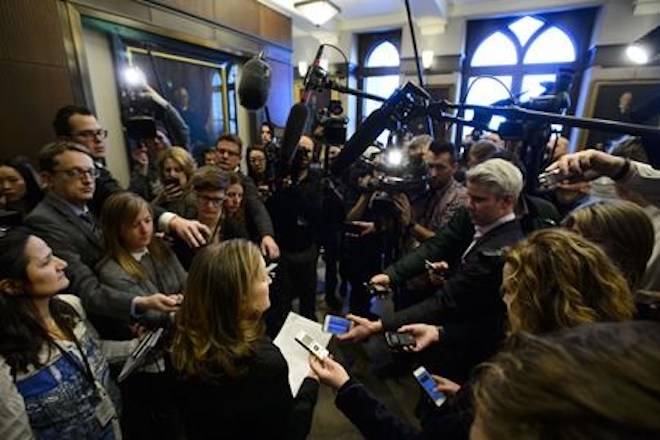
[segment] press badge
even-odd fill
[[[95,410],[95,414],[97,419],[101,425],[103,427],[107,426],[110,421],[116,416],[114,405],[111,399],[104,389],[100,388],[97,384],[97,391],[100,398],[100,401]]]

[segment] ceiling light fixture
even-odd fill
[[[646,64],[657,58],[660,51],[660,25],[628,46],[626,48],[625,52],[629,60],[636,64]]]
[[[422,62],[423,66],[425,69],[429,69],[433,64],[434,55],[434,51],[432,50],[426,50],[422,51]]]
[[[306,0],[304,1],[297,2],[293,5],[298,11],[315,25],[320,26],[324,24],[330,20],[341,11],[340,8],[329,0]]]

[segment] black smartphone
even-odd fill
[[[355,224],[348,222],[347,223],[343,223],[342,228],[345,234],[355,237],[359,236],[362,231],[361,227]]]
[[[415,338],[411,334],[403,332],[386,332],[385,335],[386,342],[389,348],[396,350],[402,349],[406,347],[415,347],[416,342]]]

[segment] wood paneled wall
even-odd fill
[[[1,99],[0,114],[2,137],[0,144],[0,158],[19,154],[35,157],[40,146],[54,139],[53,130],[51,126],[54,110],[75,100],[67,65],[67,60],[60,23],[57,0],[2,0],[0,4],[0,92]]]
[[[210,0],[147,0],[153,3],[158,4],[190,14],[248,34],[257,36],[263,39],[291,48],[292,44],[291,19],[254,0],[224,0],[220,1]]]

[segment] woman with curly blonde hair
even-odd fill
[[[183,304],[176,317],[174,334],[171,349],[171,360],[178,377],[178,398],[188,439],[213,438],[250,438],[289,439],[305,438],[309,429],[319,383],[311,379],[306,379],[294,400],[289,384],[287,364],[282,354],[265,334],[262,315],[269,307],[269,278],[259,248],[245,240],[237,239],[209,245],[199,251],[192,261]]]
[[[505,258],[502,289],[504,302],[508,305],[510,327],[513,332],[525,331],[537,334],[597,321],[620,321],[632,318],[634,310],[633,299],[625,279],[603,251],[583,237],[571,231],[559,229],[548,229],[535,232],[509,250]]]
[[[196,168],[195,161],[188,151],[180,147],[171,147],[162,151],[159,155],[157,161],[158,175],[163,188],[159,195],[154,199],[153,204],[164,208],[185,218],[194,218],[195,213],[194,198],[191,192],[191,180]]]

